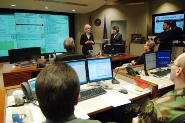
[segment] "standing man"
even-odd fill
[[[173,32],[174,37],[173,40],[182,41],[183,39],[183,33],[182,28],[178,27],[177,28],[176,21],[172,21],[170,22],[171,26],[171,29]]]
[[[118,26],[114,26],[113,28],[112,26],[113,32],[113,34],[111,34],[111,39],[110,43],[113,44],[123,44],[122,36],[123,35],[119,33],[119,27]]]
[[[173,38],[173,34],[171,30],[170,29],[170,23],[167,21],[165,21],[163,25],[163,30],[165,30],[158,35],[160,36],[158,36],[154,39],[155,43],[159,44],[158,52],[159,51],[171,51],[172,53],[172,46]]]

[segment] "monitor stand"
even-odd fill
[[[112,84],[120,84],[120,82],[114,78],[112,80]]]

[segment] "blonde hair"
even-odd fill
[[[148,41],[147,46],[149,47],[150,51],[154,51],[155,46],[155,42],[152,40],[148,40],[147,43]]]
[[[84,27],[84,31],[86,31],[87,28],[91,28],[92,27],[88,24],[87,23]]]

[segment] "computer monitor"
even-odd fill
[[[37,60],[41,58],[41,51],[40,47],[33,47],[31,48],[25,48],[25,52],[27,53],[26,58],[27,61],[34,60],[32,59]]]
[[[11,64],[14,63],[23,62],[21,61],[26,61],[26,60],[25,56],[29,54],[26,54],[24,48],[22,49],[16,49],[8,50],[9,58]]]
[[[36,78],[32,78],[34,79],[29,79],[28,82],[32,91],[35,92],[35,88]]]
[[[146,71],[151,69],[155,69],[156,67],[156,53],[148,53],[146,54],[145,55],[145,59],[144,70]]]
[[[169,51],[159,51],[161,52],[156,52],[157,68],[158,66],[158,68],[163,67],[167,67],[168,63],[169,65],[171,61],[171,52]]]
[[[113,77],[111,62],[111,58],[99,58],[97,59],[89,59],[87,60],[88,66],[88,72],[89,80],[90,84],[91,82],[95,82],[99,81],[104,80],[112,79]]]
[[[86,64],[86,60],[80,60],[76,61],[70,61],[66,62],[67,64],[73,68],[76,72],[78,76],[80,83],[80,85],[88,83],[87,82],[87,75],[86,68],[87,70]]]
[[[123,44],[106,44],[105,46],[105,50],[106,54],[118,54],[125,53],[125,48]]]

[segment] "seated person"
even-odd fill
[[[134,65],[144,64],[145,60],[145,54],[148,53],[154,52],[155,44],[155,42],[151,40],[149,40],[145,43],[144,47],[145,53],[142,54],[138,59],[131,61],[131,64]]]
[[[65,39],[63,44],[65,49],[66,49],[66,53],[58,55],[56,57],[55,61],[65,61],[69,59],[69,62],[71,60],[86,59],[86,56],[82,54],[77,54],[73,51],[75,51],[75,46],[74,39],[70,37]]]
[[[170,77],[172,81],[173,81],[175,85],[175,89],[174,90],[169,92],[161,97],[150,101],[148,103],[144,109],[140,114],[138,117],[134,118],[132,123],[173,123],[177,123],[175,120],[182,116],[185,120],[185,59],[185,53],[184,53],[177,57],[177,59],[173,62],[175,63],[171,66],[171,70]]]
[[[46,123],[64,123],[62,122],[69,123],[100,123],[99,121],[93,120],[83,120],[75,117],[74,112],[74,106],[77,105],[80,99],[80,93],[79,95],[80,90],[80,86],[79,79],[74,69],[73,69],[63,62],[56,62],[54,63],[49,65],[42,70],[39,74],[36,80],[36,94],[39,104],[40,108],[42,112],[46,118]]]

